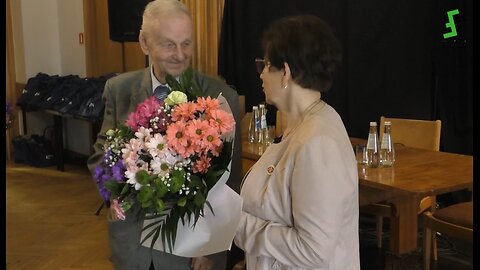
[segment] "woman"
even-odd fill
[[[248,270],[267,269],[310,269],[349,270],[360,269],[358,227],[358,180],[356,162],[348,135],[340,117],[335,110],[321,99],[321,93],[330,89],[334,70],[341,60],[341,51],[339,43],[327,25],[317,17],[309,15],[281,18],[269,26],[263,37],[264,60],[257,60],[267,102],[277,107],[288,119],[288,124],[280,142],[270,145],[245,178],[241,192],[244,202],[242,214],[234,242],[246,252],[246,265]]]

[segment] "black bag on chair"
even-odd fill
[[[32,166],[39,167],[45,167],[55,165],[55,158],[54,149],[51,142],[46,138],[45,134],[46,128],[43,135],[32,134],[34,135],[23,135],[15,137],[12,141],[13,146],[14,150],[14,161],[20,163],[24,163]]]

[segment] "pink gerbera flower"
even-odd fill
[[[180,120],[187,121],[195,118],[195,115],[198,109],[198,105],[194,103],[190,102],[186,102],[178,105],[172,110],[172,120],[175,121],[182,121]]]
[[[221,134],[226,133],[232,131],[235,124],[235,121],[232,115],[222,110],[211,110],[209,116],[210,114],[211,119],[210,120],[212,125],[216,126],[220,132]]]
[[[186,158],[195,151],[191,145],[190,138],[186,132],[186,124],[183,120],[178,122],[175,122],[169,125],[166,132],[168,146],[175,150],[178,154],[184,158]]]
[[[216,127],[209,126],[209,128],[205,130],[205,136],[203,140],[202,141],[202,147],[203,153],[211,152],[214,156],[218,156],[219,154],[219,150],[222,144],[222,142],[219,135]]]
[[[211,159],[204,155],[201,155],[197,161],[195,163],[193,167],[193,172],[195,173],[199,172],[201,173],[205,173],[209,170],[208,169],[210,166]]]
[[[217,99],[213,99],[210,97],[205,98],[203,97],[198,97],[197,99],[197,103],[201,110],[206,112],[207,113],[211,111],[212,110],[217,110],[220,106],[219,100]]]

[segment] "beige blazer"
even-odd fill
[[[241,194],[244,200],[242,217],[236,233],[235,243],[246,252],[247,270],[269,269],[306,269],[351,270],[360,269],[358,223],[359,214],[358,207],[358,179],[356,162],[350,141],[340,117],[332,107],[322,101],[309,112],[292,132],[279,143],[271,145],[252,168],[242,185]]]

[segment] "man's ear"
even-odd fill
[[[149,55],[149,51],[146,41],[147,43],[146,38],[142,30],[140,30],[139,36],[139,40],[140,46],[142,50],[145,55]]]

